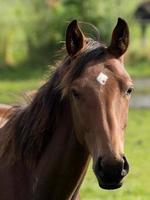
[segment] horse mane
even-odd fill
[[[63,107],[68,98],[68,89],[72,81],[79,77],[85,68],[87,63],[92,60],[99,59],[101,55],[105,52],[105,46],[98,42],[91,39],[89,39],[88,43],[88,47],[80,54],[75,58],[65,57],[65,58],[61,65],[59,65],[53,73],[51,78],[38,90],[35,96],[29,105],[22,107],[16,107],[5,126],[0,129],[0,157],[3,157],[10,161],[16,161],[21,159],[26,162],[30,162],[34,163],[38,161],[51,138],[55,132],[55,130],[59,123],[58,120]]]

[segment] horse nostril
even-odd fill
[[[98,177],[102,180],[107,182],[111,182],[115,181],[120,180],[125,176],[126,176],[129,170],[129,166],[127,161],[125,157],[125,156],[121,159],[123,160],[119,160],[112,163],[105,160],[100,157],[98,159],[95,166],[95,172]]]
[[[102,165],[102,159],[103,158],[99,157],[96,163],[95,170],[98,175],[98,176],[103,177],[104,175],[104,173]]]
[[[123,169],[121,174],[122,176],[126,176],[129,171],[129,165],[125,156],[123,156],[123,160],[124,164],[123,165]]]

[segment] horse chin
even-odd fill
[[[99,185],[102,189],[109,190],[113,190],[117,189],[121,187],[123,183],[121,182],[117,183],[99,183]]]

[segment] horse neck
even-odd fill
[[[89,159],[89,155],[87,151],[78,141],[72,128],[72,122],[70,113],[67,107],[63,113],[60,117],[58,126],[55,131],[50,141],[44,154],[39,162],[37,170],[38,178],[42,180],[43,186],[36,190],[40,191],[41,195],[51,193],[50,195],[51,199],[70,199],[70,197],[79,186],[81,183],[86,171],[88,165]],[[52,192],[53,190],[54,197],[52,197]]]

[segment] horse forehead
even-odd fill
[[[125,68],[124,69],[124,64],[121,60],[113,58],[109,58],[111,59],[106,59],[102,61],[100,60],[96,61],[92,61],[89,63],[88,64],[86,68],[85,73],[84,72],[83,77],[86,76],[86,77],[88,76],[92,77],[90,76],[95,76],[99,75],[100,72],[103,71],[104,68],[109,69],[112,73],[113,71],[114,75],[122,77],[126,77],[127,79],[130,78],[130,77],[127,72]]]
[[[104,66],[104,64],[102,63],[98,63],[92,62],[88,64],[88,65],[82,74],[75,80],[74,79],[73,85],[79,87],[83,88],[84,87],[86,86],[87,89],[87,86],[93,86],[93,80],[95,80],[96,81],[98,76],[102,70]]]
[[[91,62],[90,62],[86,68],[85,72],[83,73],[83,77],[94,77],[98,76],[100,72],[101,72],[104,67],[104,63],[102,62],[97,62],[99,61],[95,62],[97,61],[93,61]]]
[[[124,66],[124,63],[121,61],[117,59],[108,59],[105,63],[104,65],[105,67],[106,68],[113,72],[115,75],[116,76],[120,77],[120,79],[121,79],[128,82],[132,82],[132,81]]]
[[[91,80],[96,80],[101,84],[104,80],[105,84],[110,78],[110,71],[112,75],[113,74],[114,77],[120,77],[118,78],[123,80],[122,81],[128,84],[132,83],[132,81],[129,75],[124,67],[124,63],[119,60],[115,59],[106,59],[108,60],[98,61],[91,61],[91,62],[87,64],[86,70],[84,72],[79,78],[77,81],[80,84],[84,85],[88,83],[90,79]],[[104,83],[103,85],[105,85]]]

